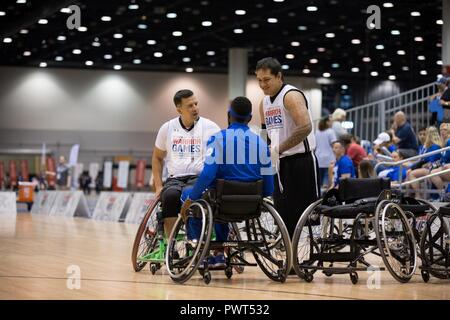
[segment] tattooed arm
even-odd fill
[[[296,91],[291,91],[286,94],[284,100],[284,104],[287,110],[293,119],[296,126],[296,128],[292,134],[285,141],[281,142],[279,149],[280,154],[289,149],[297,145],[303,141],[310,134],[312,130],[312,126],[310,117],[306,105],[306,100],[300,92]]]

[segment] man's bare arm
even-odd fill
[[[163,184],[162,179],[163,163],[164,159],[166,156],[166,151],[159,149],[155,146],[153,151],[152,160],[152,171],[154,183],[155,185],[156,193],[158,196],[161,190],[162,190]]]
[[[309,115],[306,105],[306,101],[302,94],[296,91],[292,91],[287,93],[284,99],[284,104],[287,110],[293,119],[296,126],[296,128],[292,134],[285,141],[281,142],[279,149],[280,154],[287,150],[288,150],[302,142],[311,133],[312,129],[311,121]]]

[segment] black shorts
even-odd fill
[[[162,213],[163,218],[172,217],[177,217],[179,212],[181,208],[181,200],[180,200],[182,192],[185,187],[192,186],[194,185],[198,177],[198,176],[191,175],[187,176],[172,178],[168,178],[165,183],[163,189],[161,193]]]
[[[274,180],[275,188],[273,196],[275,207],[286,225],[290,236],[292,237],[297,223],[305,209],[312,203],[319,199],[320,195],[319,174],[319,169],[317,160],[314,154],[310,152],[285,157],[280,159],[280,177],[283,188],[283,193],[280,192],[278,178],[276,175]]]

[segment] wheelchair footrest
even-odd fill
[[[337,262],[348,262],[356,260],[360,255],[359,253],[345,252],[333,252],[331,253],[314,253],[310,255],[310,260],[313,261],[318,260],[316,261]]]
[[[300,264],[299,267],[300,269],[317,270],[321,270],[325,273],[332,274],[344,274],[353,272],[358,271],[366,271],[370,269],[367,267],[321,267],[317,266],[305,265]],[[376,270],[385,271],[385,267],[381,267]]]

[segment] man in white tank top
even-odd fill
[[[258,61],[255,72],[260,87],[265,95],[259,106],[262,128],[267,130],[269,141],[271,145],[271,156],[276,170],[274,200],[276,209],[283,219],[292,238],[298,220],[305,208],[319,198],[318,165],[314,152],[316,144],[313,129],[312,118],[305,95],[297,88],[284,83],[280,64],[276,59],[269,57]]]
[[[162,217],[164,221],[165,236],[169,236],[171,230],[176,221],[181,205],[180,197],[183,190],[186,186],[192,186],[203,168],[203,164],[205,159],[206,145],[209,138],[220,130],[219,126],[210,120],[199,116],[198,101],[191,90],[179,90],[174,97],[174,102],[176,109],[180,116],[168,121],[162,125],[158,132],[153,152],[152,161],[152,173],[157,196],[160,196],[162,203]],[[163,186],[162,175],[164,159],[166,163],[168,173],[168,177]]]

